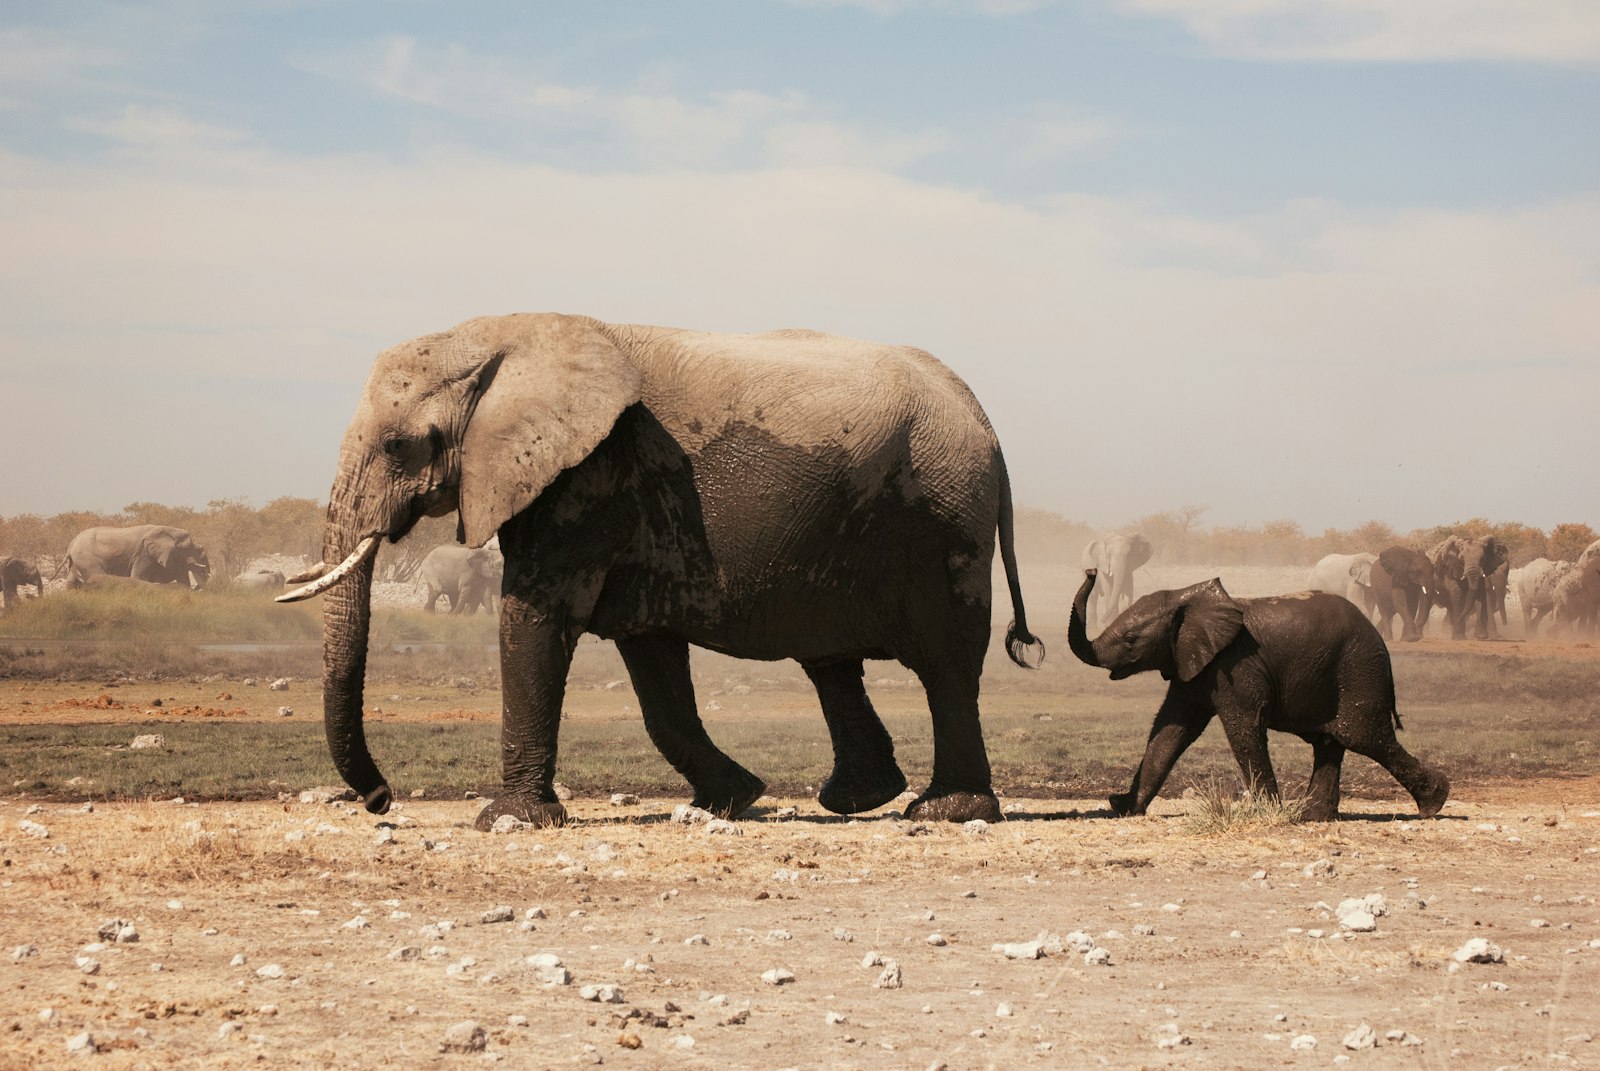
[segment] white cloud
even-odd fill
[[[1477,60],[1582,63],[1600,62],[1600,5],[1590,0],[1110,0],[1126,12],[1175,18],[1201,39],[1226,54],[1250,58],[1282,60],[1412,61]]]
[[[1206,220],[1148,203],[1079,195],[1028,206],[855,167],[591,174],[452,153],[398,163],[358,157],[292,160],[245,146],[153,142],[117,172],[0,158],[0,367],[56,370],[14,388],[43,403],[13,408],[0,432],[0,454],[39,448],[71,413],[84,441],[57,454],[47,481],[13,488],[12,507],[49,510],[154,497],[190,502],[231,495],[322,494],[340,428],[376,349],[484,313],[545,309],[732,331],[804,326],[929,347],[970,380],[1000,429],[1022,501],[1112,523],[1189,500],[1210,504],[1217,524],[1295,515],[1309,527],[1382,517],[1402,527],[1482,513],[1549,524],[1571,512],[1570,469],[1528,473],[1493,437],[1504,428],[1557,459],[1589,452],[1587,408],[1600,385],[1593,311],[1600,303],[1600,196],[1484,212],[1360,212],[1327,203],[1293,204],[1249,219]],[[143,469],[102,488],[101,457],[115,453],[116,405],[98,418],[99,391],[63,388],[137,370],[143,382],[212,383],[190,406],[243,413],[260,434],[234,435],[227,419],[184,422],[202,442],[170,486],[139,485]],[[297,384],[314,404],[267,409],[265,387]],[[1541,399],[1532,415],[1510,407],[1522,397]]]
[[[111,118],[80,118],[67,122],[70,128],[98,135],[131,148],[152,149],[157,148],[190,149],[221,146],[243,142],[246,138],[239,131],[213,124],[198,122],[175,110],[129,104]]]

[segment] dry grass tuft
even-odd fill
[[[1293,797],[1274,799],[1252,788],[1242,793],[1226,779],[1212,777],[1196,786],[1192,795],[1195,805],[1188,814],[1185,825],[1191,835],[1215,837],[1247,834],[1295,825],[1302,822],[1305,800]]]

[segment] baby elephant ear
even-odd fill
[[[1184,683],[1193,680],[1236,638],[1243,627],[1243,610],[1231,599],[1218,578],[1198,586],[1197,594],[1184,607],[1174,643],[1176,677]]]
[[[466,544],[481,548],[505,522],[530,505],[561,471],[580,463],[608,435],[622,411],[641,398],[642,376],[635,364],[588,319],[547,314],[526,314],[471,321],[460,328],[471,345],[494,355],[483,368],[474,409],[462,441],[459,511]]]

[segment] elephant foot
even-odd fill
[[[1335,822],[1339,820],[1337,801],[1331,803],[1314,801],[1307,799],[1301,811],[1301,822]]]
[[[714,780],[697,785],[692,805],[723,818],[733,818],[745,811],[765,793],[766,785],[764,781],[746,769],[730,760],[729,769]]]
[[[1440,773],[1433,773],[1421,790],[1411,792],[1419,808],[1419,818],[1431,818],[1438,814],[1449,796],[1450,784],[1448,778]]]
[[[503,815],[509,815],[518,820],[539,827],[559,827],[565,824],[567,816],[565,808],[559,801],[543,799],[532,793],[515,792],[503,795],[493,800],[478,813],[473,826],[478,831],[488,832],[492,829],[496,820]]]
[[[1131,816],[1145,813],[1144,809],[1138,807],[1136,795],[1132,792],[1112,794],[1108,800],[1109,805],[1113,815],[1117,817]]]
[[[993,824],[1004,820],[997,798],[991,793],[978,793],[962,791],[944,790],[931,786],[905,809],[905,818],[917,821],[945,821],[962,823],[980,819]]]
[[[829,811],[840,814],[852,814],[874,809],[888,803],[907,789],[907,780],[897,764],[890,758],[887,765],[869,771],[836,768],[818,794],[818,802]]]

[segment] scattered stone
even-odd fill
[[[1153,925],[1140,923],[1142,924],[1135,924],[1132,928],[1132,933],[1136,936],[1152,936],[1156,933]]]
[[[1468,940],[1452,954],[1452,959],[1459,963],[1504,963],[1503,949],[1480,937]]]
[[[78,969],[83,973],[87,975],[96,975],[99,971],[101,966],[98,960],[91,957],[83,956],[79,956],[75,958],[75,963]]]
[[[23,819],[18,822],[18,828],[24,835],[38,839],[47,839],[51,836],[48,828],[43,825],[27,819]]]
[[[849,943],[854,941],[853,933],[844,927],[836,927],[833,931],[833,940],[842,942]]]
[[[684,804],[675,806],[669,819],[674,823],[690,825],[707,823],[714,820],[716,816],[705,810]]]
[[[485,911],[480,917],[480,923],[485,924],[507,923],[515,920],[515,911],[512,907],[505,905],[500,905]]]
[[[772,817],[778,819],[792,818],[798,816],[798,809],[793,806],[785,806],[773,812]]]
[[[931,946],[938,947],[943,947],[947,945],[948,941],[942,934],[936,933],[931,933],[925,939],[926,943]]]
[[[995,1016],[999,1018],[1008,1018],[1013,1016],[1013,1007],[1010,1003],[1002,1002],[996,1005]]]
[[[257,969],[255,973],[260,977],[264,979],[281,979],[285,972],[283,967],[278,964],[267,964]]]
[[[780,986],[794,982],[796,978],[792,972],[785,968],[774,968],[765,972],[760,976],[763,983],[773,986]]]
[[[707,936],[701,933],[698,933],[684,939],[683,944],[691,946],[709,946],[710,942]]]
[[[139,934],[133,923],[128,920],[119,918],[103,922],[97,932],[101,940],[116,943],[133,943],[139,941]]]
[[[523,821],[510,814],[500,814],[492,824],[490,830],[491,834],[510,834],[532,829],[532,823]]]
[[[1354,1051],[1359,1051],[1372,1048],[1377,1045],[1377,1034],[1370,1025],[1363,1022],[1344,1036],[1342,1043],[1344,1048]]]
[[[724,835],[743,836],[743,831],[737,823],[722,818],[713,818],[705,823],[705,833],[709,835]]]
[[[1192,1044],[1191,1038],[1187,1035],[1180,1032],[1165,1035],[1156,1041],[1159,1049],[1169,1049]]]
[[[896,961],[890,959],[885,961],[884,968],[875,982],[874,987],[884,989],[897,989],[903,986],[903,978],[901,969]]]
[[[342,924],[341,928],[351,930],[362,930],[370,927],[370,924],[364,915],[358,915]]]
[[[558,955],[548,952],[529,955],[524,961],[530,966],[536,969],[543,969],[562,966],[562,961]]]
[[[1296,1036],[1292,1039],[1289,1046],[1292,1051],[1307,1051],[1314,1050],[1317,1045],[1317,1039],[1311,1035],[1304,1034]]]
[[[614,806],[631,806],[638,805],[640,801],[638,796],[630,793],[613,793],[610,798],[610,803]]]
[[[89,1031],[84,1031],[67,1039],[66,1048],[68,1052],[77,1055],[92,1054],[97,1051],[96,1043]]]
[[[1009,959],[1038,959],[1043,957],[1042,943],[1037,940],[1027,942],[1015,943],[998,943],[991,946],[991,951],[999,953]]]
[[[134,737],[128,745],[129,749],[143,749],[164,747],[164,738],[162,734],[142,734]]]
[[[443,1053],[474,1053],[484,1051],[487,1045],[487,1032],[476,1020],[465,1020],[456,1023],[447,1028],[440,1049]]]
[[[1410,1032],[1396,1029],[1388,1031],[1385,1035],[1385,1040],[1396,1043],[1406,1047],[1418,1046],[1422,1044],[1422,1040]]]
[[[825,1022],[829,1025],[848,1025],[848,1019],[846,1015],[832,1011],[828,1011],[825,1017]]]
[[[294,713],[292,708],[288,706],[280,706],[277,710],[278,715],[281,717],[291,717]]]
[[[1302,869],[1303,876],[1308,878],[1325,877],[1332,877],[1336,875],[1337,871],[1332,861],[1326,858],[1322,858],[1305,865]],[[1310,1035],[1302,1035],[1307,1038]],[[1314,1039],[1311,1040],[1314,1046]]]
[[[583,1000],[608,1004],[619,1004],[624,1002],[624,996],[620,987],[612,983],[584,985],[579,991],[579,996]]]
[[[418,947],[409,945],[395,948],[387,956],[388,960],[399,962],[416,960],[422,955],[421,951]]]
[[[15,947],[12,952],[12,960],[17,961],[35,956],[39,953],[36,946],[32,944],[23,944]]]
[[[288,690],[289,682],[287,678],[279,678],[272,681],[268,686],[271,691],[284,691]]]
[[[1106,949],[1102,947],[1096,947],[1084,954],[1084,960],[1086,964],[1091,966],[1102,965],[1110,965],[1111,956],[1110,952]]]
[[[987,833],[989,829],[989,824],[986,820],[980,819],[973,819],[963,824],[963,831],[972,835],[982,835]]]

